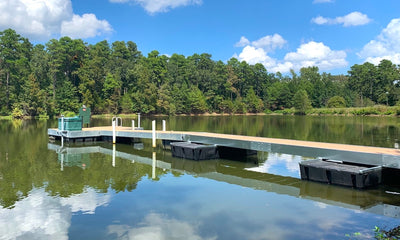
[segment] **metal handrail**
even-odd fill
[[[116,121],[116,127],[118,127],[119,125],[118,124],[118,120],[120,120],[120,126],[121,128],[122,126],[122,118],[120,117],[115,117],[115,115],[112,119],[112,122]]]

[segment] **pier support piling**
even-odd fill
[[[156,120],[153,120],[152,123],[152,147],[155,148],[156,146]]]
[[[114,145],[116,142],[116,121],[114,120],[113,119],[112,124],[113,138],[112,140]]]

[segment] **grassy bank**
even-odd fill
[[[393,106],[377,105],[375,106],[368,107],[354,108],[327,108],[313,109],[307,114],[326,115],[336,115],[357,116],[366,116],[370,115],[389,116],[399,116],[400,114],[400,107],[398,106]]]
[[[114,118],[112,117],[116,116],[124,118],[136,118],[137,116],[137,114],[100,114],[96,115],[92,115],[91,117],[95,119],[103,119]]]
[[[378,105],[374,106],[366,107],[361,107],[355,108],[357,107],[343,108],[314,108],[306,112],[306,115],[329,115],[352,116],[400,116],[400,106],[393,106]],[[276,114],[291,115],[295,114],[295,108],[280,110],[272,112],[267,112],[267,114]]]

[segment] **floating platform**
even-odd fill
[[[378,185],[382,183],[382,167],[378,166],[354,165],[356,164],[345,163],[338,161],[332,161],[324,159],[318,159],[312,160],[303,161],[299,163],[300,167],[301,179],[325,183],[329,184],[338,185],[357,188],[364,188],[373,187]]]
[[[207,145],[189,142],[167,142],[163,141],[163,144],[169,144],[172,154],[172,156],[182,158],[196,160],[205,160],[221,158],[228,159],[242,159],[248,156],[257,154],[257,151],[252,150],[235,148],[215,145]]]
[[[202,160],[215,159],[219,158],[219,154],[217,148],[217,146],[213,145],[206,145],[198,144],[187,142],[173,142],[175,143],[170,143],[172,155],[174,157],[196,160]]]

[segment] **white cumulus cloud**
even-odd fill
[[[245,61],[250,64],[255,65],[253,64],[259,63],[263,64],[267,69],[272,68],[277,64],[275,59],[271,58],[264,49],[260,48],[257,48],[253,46],[246,46],[238,56],[234,56],[236,57],[241,61]]]
[[[85,14],[82,16],[74,15],[70,21],[63,21],[61,25],[61,35],[68,36],[72,38],[88,38],[97,36],[111,32],[112,28],[110,24],[105,20],[98,20],[94,14]]]
[[[245,61],[250,64],[254,64],[259,63],[263,64],[267,69],[274,69],[278,63],[277,64],[277,60],[269,56],[268,54],[276,50],[276,49],[280,49],[284,47],[287,42],[282,36],[278,34],[268,35],[261,38],[257,40],[250,42],[246,37],[242,36],[240,40],[234,45],[237,47],[243,47],[242,51],[239,55],[235,54],[234,57],[241,61]]]
[[[287,53],[284,60],[293,64],[294,69],[299,69],[303,67],[318,66],[322,70],[328,70],[337,68],[346,67],[348,63],[346,60],[347,54],[343,51],[336,51],[331,49],[327,46],[320,42],[309,41],[311,42],[303,44],[298,48],[296,52]]]
[[[276,49],[281,48],[288,42],[283,38],[283,37],[278,34],[275,34],[271,36],[266,36],[262,38],[252,42],[252,45],[257,48],[262,48],[266,50],[268,52],[270,52]]]
[[[251,44],[250,43],[250,42],[246,37],[242,36],[240,40],[234,45],[237,47],[244,47]]]
[[[400,18],[392,19],[390,22],[375,39],[366,44],[363,49],[357,54],[366,61],[370,62],[374,64],[379,64],[380,60],[386,59],[391,61],[396,64],[400,64]]]
[[[183,6],[196,5],[200,5],[202,4],[202,0],[109,0],[110,2],[115,3],[131,3],[138,4],[144,8],[148,13],[153,14],[160,12],[167,12],[172,9]]]
[[[233,55],[240,61],[245,61],[250,64],[262,63],[269,72],[279,72],[284,73],[288,72],[292,69],[296,71],[303,67],[316,66],[323,70],[330,70],[345,67],[349,64],[346,60],[347,54],[343,51],[337,51],[333,50],[321,42],[316,42],[312,41],[300,45],[295,52],[290,52],[285,55],[284,59],[280,60],[276,58],[271,57],[272,52],[285,46],[287,42],[283,37],[278,34],[275,34],[270,36],[266,36],[255,41],[251,42],[245,37],[241,37],[240,41],[234,46],[243,47],[241,53]]]
[[[19,33],[34,40],[42,40],[62,34],[62,29],[68,29],[64,31],[73,37],[78,38],[84,38],[93,37],[103,33],[111,32],[111,26],[106,20],[99,20],[92,14],[85,14],[81,16],[74,14],[73,11],[71,0],[2,0],[0,3],[0,30],[11,28],[15,30]],[[78,21],[80,25],[74,32],[71,26],[76,26]],[[85,27],[85,31],[81,30]]]
[[[356,11],[346,15],[334,18],[327,18],[320,16],[317,17],[312,19],[311,21],[316,24],[321,25],[325,25],[327,24],[332,25],[337,24],[341,24],[345,27],[356,26],[365,25],[371,22],[371,19],[365,14]]]
[[[330,19],[325,18],[321,16],[319,16],[317,17],[312,19],[312,23],[313,22],[316,24],[320,25],[329,24]]]
[[[287,42],[282,36],[278,34],[273,34],[275,35],[268,35],[261,38],[252,42],[249,41],[246,37],[242,36],[240,40],[234,45],[237,47],[243,47],[250,46],[257,49],[261,49],[265,51],[266,52],[271,52],[275,50],[276,49],[283,48],[284,46]]]

